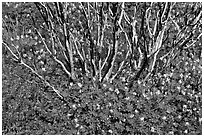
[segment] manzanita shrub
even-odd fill
[[[128,3],[124,2],[114,3],[109,2],[103,3],[57,3],[3,3],[2,54],[2,134],[7,135],[57,135],[163,135],[202,135],[202,63],[201,53],[202,49],[201,40],[201,13],[202,5],[198,3]]]

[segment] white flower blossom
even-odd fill
[[[44,68],[42,68],[42,71],[46,71],[46,69]]]
[[[82,84],[81,83],[77,83],[80,88],[82,87]]]

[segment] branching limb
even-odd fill
[[[91,34],[91,30],[89,29],[91,29],[90,24],[90,14],[89,3],[88,6],[88,11],[86,11],[83,3],[79,3],[81,4],[82,12],[85,18],[86,22],[86,26],[85,30],[87,31],[87,34],[86,34],[88,38],[88,39],[90,42],[90,57],[91,55],[90,61],[93,73],[92,74],[93,78],[96,74],[97,76],[97,71],[98,73],[97,68],[95,62],[95,46],[94,41]]]
[[[8,44],[4,42],[2,43],[5,47],[6,45],[6,47],[12,55],[14,58],[13,57],[14,61],[19,62],[20,62],[21,58],[18,50],[18,56],[14,53],[8,45]],[[16,49],[14,45],[14,47],[17,52],[17,47]]]
[[[120,74],[127,59],[130,53],[130,50],[128,50],[126,54],[126,55],[125,59],[121,62],[119,68],[115,74],[115,76],[114,74],[110,80],[111,81],[112,81]]]
[[[41,79],[41,82],[42,80],[45,84],[47,86],[51,88],[52,88],[52,89],[61,99],[65,99],[64,98],[60,93],[60,91],[59,91],[47,81],[42,77],[44,76],[39,75],[34,69],[25,63],[21,60],[21,63],[20,64],[24,66],[30,70],[33,72],[31,73],[34,73],[37,77]]]
[[[64,63],[62,62],[58,59],[56,58],[58,57],[54,56],[48,47],[48,46],[45,41],[40,32],[35,28],[35,29],[37,33],[40,37],[41,38],[46,49],[53,59],[59,64],[60,64],[66,74],[72,78],[72,75],[71,74],[67,69]]]
[[[186,47],[184,47],[184,49],[188,49],[189,48],[197,42],[198,39],[199,40],[202,35],[202,33],[200,33],[198,37],[196,39],[196,40],[195,40],[190,44]]]
[[[101,68],[102,71],[105,66],[108,60],[109,55],[110,57],[111,49],[111,45],[109,45],[108,48],[108,52],[104,62],[103,63],[102,67]]]
[[[122,10],[120,14],[118,13],[119,11],[117,10],[117,13],[115,13],[114,22],[113,37],[113,50],[112,54],[111,54],[109,59],[110,59],[107,66],[105,73],[102,79],[102,82],[105,78],[105,80],[109,80],[110,77],[114,66],[114,64],[116,57],[117,54],[119,41],[117,40],[119,40],[119,36],[120,32],[119,24],[121,24],[122,19],[124,11]],[[124,1],[121,5],[122,8],[124,8]],[[117,6],[118,9],[120,7],[118,5],[114,5]],[[119,14],[119,19],[117,19],[117,17]]]
[[[122,70],[123,66],[125,63],[127,59],[132,52],[131,48],[131,44],[128,37],[127,33],[126,33],[120,23],[119,26],[122,31],[125,35],[126,40],[128,43],[129,49],[126,54],[125,58],[120,64],[119,68],[114,76],[111,76],[113,77],[109,80],[113,81],[117,76],[118,75],[119,75]]]
[[[67,11],[67,5],[66,3],[64,10],[64,17],[65,21],[63,23],[63,29],[65,41],[65,49],[68,51],[70,64],[71,70],[71,77],[74,81],[75,78],[74,65],[73,59],[73,55],[72,46],[70,42],[70,35],[68,30],[67,32],[67,24],[66,22],[68,14]]]
[[[153,48],[148,56],[149,60],[152,55],[154,57],[151,59],[151,63],[148,70],[149,71],[145,78],[144,78],[143,82],[145,82],[151,74],[153,71],[157,60],[157,56],[162,47],[162,43],[165,30],[166,31],[168,24],[168,22],[167,22],[170,16],[170,14],[171,10],[173,6],[172,4],[169,8],[167,15],[167,16],[166,20],[162,21],[164,24],[164,26],[160,26],[160,28],[162,28],[159,32],[157,36],[156,41],[153,46]],[[164,15],[165,11],[166,13],[168,3],[166,3],[165,8],[162,15],[161,15],[160,19],[162,19]],[[153,35],[155,35],[156,31],[156,29],[154,29]],[[160,25],[162,25],[161,23]]]
[[[146,12],[146,21],[147,27],[149,34],[150,38],[152,38],[152,34],[153,35],[150,29],[149,21],[150,19],[151,13],[150,15],[151,11],[151,7],[149,7]]]
[[[4,47],[5,45],[6,47],[12,55],[13,57],[14,55],[15,60],[18,60],[18,63],[22,65],[27,68],[38,77],[41,81],[45,83],[45,85],[50,87],[50,89],[51,87],[53,91],[62,99],[64,99],[64,98],[60,93],[60,91],[59,91],[47,81],[45,80],[43,76],[42,76],[36,71],[31,67],[25,63],[22,59],[22,58],[16,56],[14,52],[9,48],[8,44],[4,43],[3,42]]]

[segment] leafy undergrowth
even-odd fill
[[[62,94],[65,96],[68,103],[62,101],[51,91],[36,83],[32,83],[32,84],[21,78],[14,76],[15,73],[22,74],[27,73],[19,65],[18,67],[4,62],[3,69],[3,80],[2,123],[2,128],[3,134],[81,134],[85,135],[92,134],[120,134],[124,135],[129,134],[146,135],[164,135],[171,134],[178,135],[182,134],[195,135],[202,134],[201,116],[202,118],[201,102],[202,98],[201,93],[201,86],[199,77],[201,73],[199,69],[195,70],[190,69],[185,71],[185,73],[176,68],[168,73],[157,75],[145,84],[135,84],[132,90],[128,90],[126,81],[121,80],[117,80],[112,83],[105,83],[96,84],[97,82],[87,78],[87,79],[65,87]],[[64,82],[65,86],[68,82]]]

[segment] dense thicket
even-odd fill
[[[62,3],[2,3],[2,18],[3,86],[3,134],[201,134],[201,72],[201,51],[202,7],[201,3],[144,3],[112,2]]]

